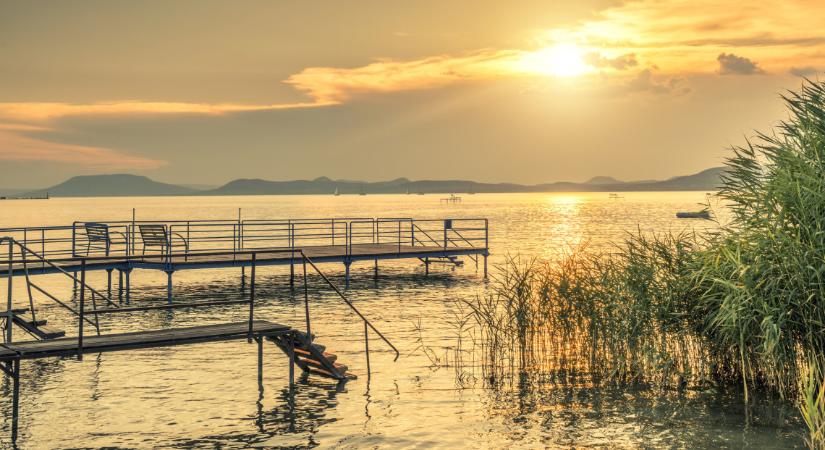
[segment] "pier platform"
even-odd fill
[[[14,446],[18,438],[21,361],[57,357],[76,357],[82,360],[85,354],[198,344],[210,342],[246,340],[257,343],[259,389],[263,391],[263,347],[265,341],[272,342],[279,351],[288,357],[290,393],[294,392],[295,366],[307,373],[335,379],[341,382],[357,377],[323,345],[316,342],[311,326],[310,304],[307,272],[312,269],[354,314],[353,318],[363,323],[363,335],[368,375],[370,371],[369,345],[370,335],[376,336],[393,350],[396,360],[401,353],[352,303],[321,271],[310,256],[301,249],[277,250],[258,249],[254,250],[210,251],[137,255],[81,256],[75,254],[68,258],[48,258],[11,237],[0,237],[0,250],[7,248],[6,293],[5,311],[0,311],[3,341],[0,345],[0,369],[12,382],[11,440]],[[224,267],[231,263],[249,267],[248,297],[240,300],[213,299],[193,302],[171,302],[171,273],[168,304],[150,304],[127,306],[113,300],[110,290],[105,294],[87,284],[87,272],[99,269],[120,270],[123,274],[142,265],[163,270],[187,268]],[[292,266],[299,265],[303,271],[305,319],[302,329],[256,318],[256,269],[262,264],[284,262],[287,257]],[[100,320],[111,314],[129,314],[162,309],[225,307],[232,305],[248,306],[248,321],[101,334]],[[55,327],[40,316],[34,296],[37,292],[68,311],[77,321],[67,325],[77,331],[73,337]],[[61,274],[76,284],[72,299],[61,298],[33,282],[32,274],[38,272]],[[27,296],[15,298],[13,285],[23,282]],[[388,249],[378,246],[367,252],[371,257],[380,257]],[[16,328],[36,340],[15,340]],[[335,251],[325,251],[319,246],[315,255],[339,257]],[[358,258],[362,251],[350,249],[349,255]],[[227,355],[209,354],[217,359]],[[219,320],[221,313],[219,309],[214,318]]]
[[[134,269],[150,269],[163,271],[170,275],[179,270],[238,267],[247,267],[254,253],[259,265],[295,265],[295,253],[301,251],[318,263],[342,263],[345,267],[345,284],[349,284],[349,269],[352,264],[361,261],[374,261],[377,276],[378,260],[420,259],[428,274],[432,263],[443,263],[460,266],[462,257],[474,261],[477,269],[481,258],[486,277],[489,229],[487,219],[337,218],[323,219],[251,220],[222,221],[218,220],[116,221],[75,222],[71,225],[0,228],[0,236],[8,236],[21,243],[28,251],[23,256],[0,266],[0,278],[22,274],[35,275],[78,271],[81,260],[86,262],[86,270],[117,270],[126,276]]]

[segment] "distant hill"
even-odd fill
[[[43,196],[47,193],[52,197],[87,197],[132,196],[159,196],[186,195],[198,192],[192,188],[157,182],[143,176],[127,174],[77,176],[57,185],[44,189],[21,194],[20,197],[38,197]]]
[[[583,184],[606,185],[615,184],[619,184],[623,183],[623,182],[612,177],[608,176],[597,176],[588,180]]]
[[[342,195],[363,193],[368,194],[437,193],[570,192],[659,191],[694,190],[710,191],[718,188],[723,167],[716,167],[695,174],[676,177],[661,181],[641,181],[623,182],[607,176],[595,177],[583,183],[559,182],[534,185],[525,185],[510,183],[483,183],[466,180],[422,180],[412,181],[406,178],[377,182],[368,182],[348,180],[334,180],[327,177],[320,177],[313,180],[274,181],[258,179],[237,179],[217,188],[201,190],[188,186],[182,186],[157,182],[143,176],[125,174],[78,176],[50,188],[17,194],[21,197],[41,197],[47,193],[53,197],[122,196],[216,195],[294,195],[309,194],[328,195],[337,191]]]

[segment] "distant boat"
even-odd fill
[[[609,198],[614,199],[618,199],[623,198],[623,197],[615,193],[610,193],[609,196]]]
[[[707,219],[711,219],[711,215],[709,210],[700,210],[702,211],[684,212],[677,212],[675,217],[686,219],[684,218]]]
[[[336,188],[333,195],[335,196],[339,196],[340,195],[339,192],[338,188]]]

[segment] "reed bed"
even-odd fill
[[[470,336],[483,355],[484,378],[491,382],[543,373],[560,382],[585,378],[591,383],[646,384],[680,389],[700,385],[740,385],[747,401],[753,391],[766,392],[796,401],[810,432],[808,443],[813,448],[825,448],[825,383],[821,368],[825,366],[825,83],[805,81],[800,90],[784,96],[790,116],[770,134],[761,134],[731,152],[718,196],[732,218],[715,231],[701,234],[634,234],[610,253],[593,253],[584,248],[571,250],[553,262],[513,257],[495,271],[489,291],[474,298],[458,300],[460,335]]]

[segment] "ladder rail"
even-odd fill
[[[71,274],[58,265],[31,249],[23,243],[11,237],[0,237],[0,244],[8,243],[9,247],[9,285],[8,302],[11,306],[12,299],[11,292],[11,281],[14,276],[14,269],[12,264],[14,260],[14,246],[17,246],[20,251],[23,275],[26,283],[26,290],[29,302],[29,307],[32,317],[31,323],[36,327],[37,322],[32,288],[41,293],[65,309],[94,326],[96,333],[100,334],[99,318],[96,313],[93,321],[87,318],[31,280],[29,268],[30,255],[42,264],[49,266],[76,282],[80,282],[81,289],[88,289],[91,293],[92,305],[96,305],[96,296],[107,300],[109,304],[116,308],[119,306],[87,284],[84,280],[78,280],[76,276]],[[6,326],[11,327],[16,320],[10,306],[7,314]],[[5,340],[9,341],[10,334],[7,329]],[[25,330],[30,334],[32,334],[29,330]]]
[[[394,361],[397,361],[400,355],[399,350],[372,324],[332,282],[328,278],[302,250],[301,252],[301,256],[316,272],[324,281],[328,286],[332,288],[335,292],[364,323],[366,327],[367,327],[377,334],[395,353]],[[365,328],[365,333],[366,333],[367,328]]]

